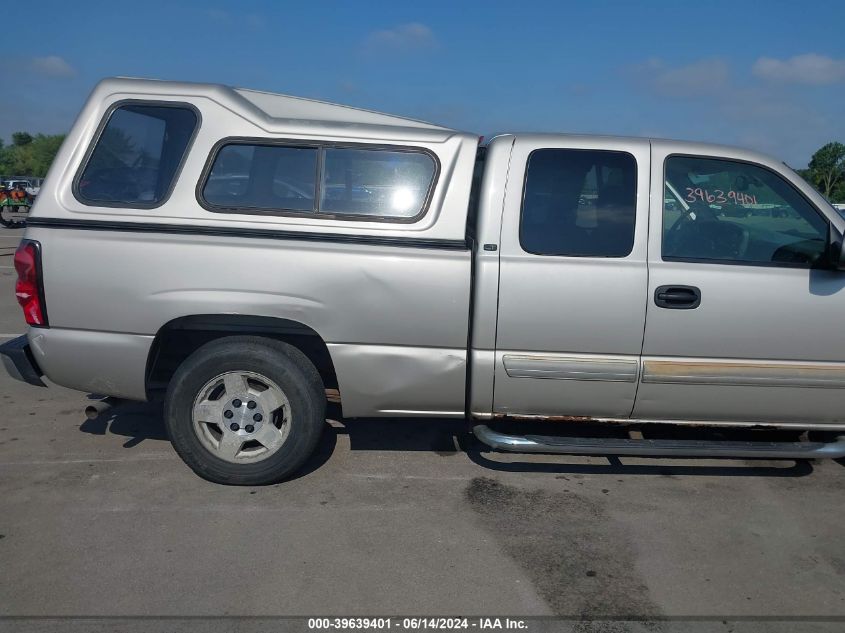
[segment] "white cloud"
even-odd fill
[[[647,87],[663,96],[679,97],[707,95],[720,91],[730,84],[730,66],[725,60],[718,58],[707,58],[682,66],[671,66],[661,59],[653,58],[632,68],[635,80],[644,82]]]
[[[244,18],[245,23],[252,29],[260,29],[264,27],[266,23],[265,19],[261,15],[252,13],[251,14],[247,14]]]
[[[13,74],[22,79],[45,77],[53,79],[66,79],[77,75],[76,69],[57,55],[48,55],[44,57],[22,57],[16,56],[12,57],[0,56],[0,73],[7,74]]]
[[[359,88],[356,82],[347,79],[339,82],[338,86],[341,91],[348,94],[357,92]]]
[[[205,16],[213,22],[223,24],[238,24],[243,25],[253,30],[258,30],[263,28],[266,24],[266,19],[261,15],[254,13],[239,13],[235,15],[225,10],[217,8],[210,8],[205,10]]]
[[[662,135],[746,146],[779,157],[796,166],[804,166],[813,151],[828,141],[844,137],[845,123],[838,113],[836,103],[828,99],[821,99],[812,91],[790,89],[784,81],[769,81],[774,75],[766,75],[771,65],[756,63],[751,78],[735,72],[729,62],[721,58],[705,58],[686,65],[674,66],[661,59],[651,59],[626,69],[628,79],[644,91],[646,97],[641,116],[640,127],[659,127]],[[800,81],[817,84],[822,80],[805,68]],[[790,66],[794,59],[783,62],[772,60],[780,72],[783,65]],[[811,67],[835,68],[837,64],[821,63]],[[836,72],[824,75],[825,83]],[[784,72],[775,74],[780,79]]]
[[[229,21],[231,18],[230,14],[226,11],[218,8],[208,8],[205,12],[206,16],[211,20],[220,22],[225,21]]]
[[[46,77],[59,78],[75,77],[77,73],[76,69],[61,57],[53,55],[42,57],[33,57],[26,60],[25,65],[29,68],[32,73]]]
[[[414,51],[435,49],[438,44],[436,37],[429,27],[421,23],[409,23],[399,25],[391,29],[373,31],[366,37],[365,46],[372,51]]]
[[[752,71],[756,76],[767,80],[788,83],[796,83],[812,85],[826,85],[845,81],[845,59],[835,59],[825,56],[811,53],[796,56],[783,60],[767,57],[760,57],[752,67]]]

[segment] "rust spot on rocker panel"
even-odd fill
[[[614,425],[637,427],[644,425],[650,425],[659,424],[667,426],[675,426],[691,428],[711,428],[726,427],[741,428],[745,430],[771,430],[781,425],[775,424],[766,424],[752,421],[746,422],[741,421],[726,423],[723,421],[687,420],[666,420],[631,418],[601,418],[585,416],[565,416],[561,415],[553,416],[506,414],[497,413],[492,416],[495,421],[522,421],[549,422]]]
[[[611,423],[630,423],[630,420],[621,420],[602,418],[595,418],[587,416],[566,416],[562,415],[552,416],[533,415],[503,414],[498,413],[493,415],[495,420],[515,420],[524,421],[529,420],[540,421],[563,422],[590,423],[604,422]]]

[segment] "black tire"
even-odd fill
[[[167,432],[176,452],[197,475],[211,482],[232,485],[265,485],[279,482],[295,473],[313,453],[325,425],[325,391],[320,375],[307,357],[295,347],[276,340],[254,336],[230,336],[207,343],[192,354],[180,365],[170,382],[166,397],[164,415]],[[259,462],[236,464],[224,461],[203,446],[194,430],[192,415],[194,401],[204,384],[226,371],[250,371],[266,376],[282,389],[290,402],[292,412],[289,435],[277,452]]]

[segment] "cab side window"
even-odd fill
[[[757,165],[729,160],[682,156],[670,156],[665,165],[662,254],[664,260],[699,261],[732,264],[811,267],[818,263],[826,251],[828,222],[791,184],[776,173]]]
[[[540,255],[595,257],[624,257],[630,254],[633,247],[636,209],[636,159],[626,152],[567,149],[540,149],[531,153],[528,161],[520,226],[520,243],[525,251]]]

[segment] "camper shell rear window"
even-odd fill
[[[95,206],[138,208],[154,208],[164,203],[171,193],[190,145],[199,126],[199,113],[193,106],[184,103],[137,101],[123,101],[114,105],[105,116],[92,145],[74,182],[74,195],[82,203]]]

